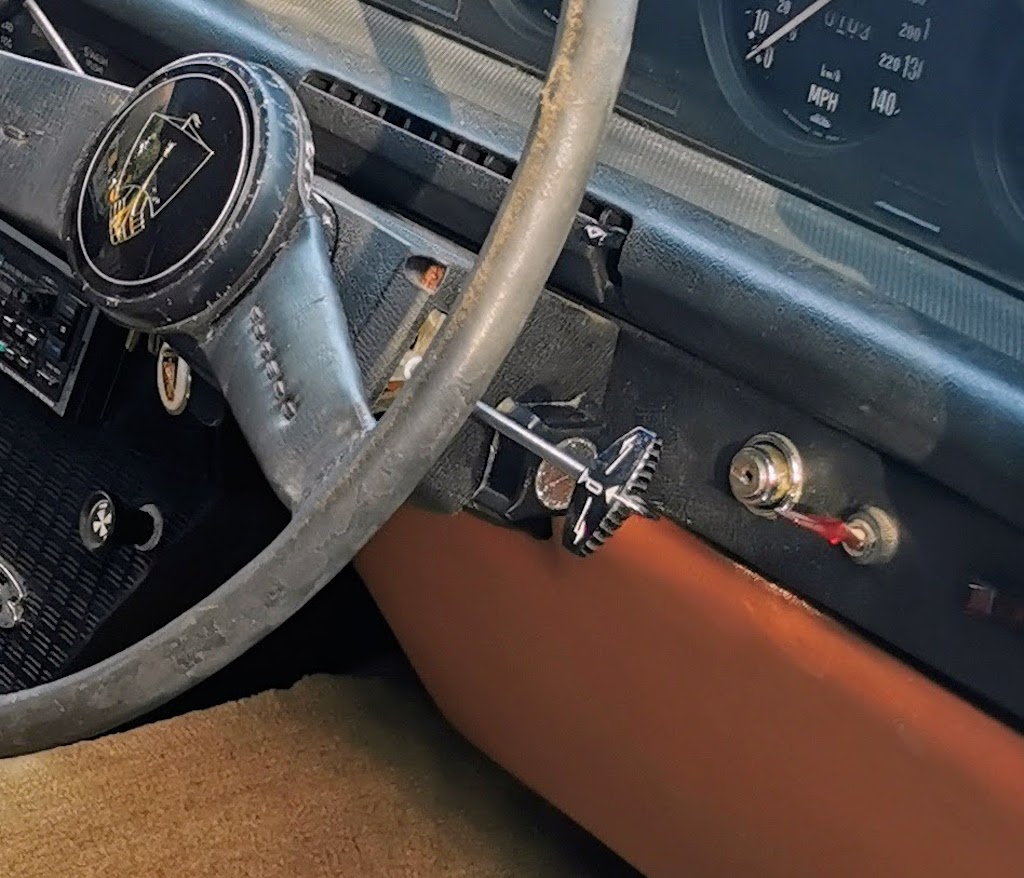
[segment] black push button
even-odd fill
[[[66,352],[67,346],[66,342],[61,338],[50,337],[46,341],[42,349],[42,354],[45,359],[55,362],[61,360]]]

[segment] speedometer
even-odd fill
[[[931,63],[927,52],[938,23],[931,13],[930,0],[719,0],[725,7],[721,12],[727,49],[745,90],[773,117],[799,136],[831,144],[860,139],[899,118],[927,77]]]

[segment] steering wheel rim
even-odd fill
[[[521,163],[472,272],[448,318],[417,371],[381,421],[351,451],[338,457],[299,505],[286,529],[258,556],[196,606],[140,642],[90,668],[37,687],[0,696],[0,756],[29,752],[97,735],[146,713],[215,673],[284,622],[328,583],[411,494],[468,418],[522,331],[570,232],[624,75],[638,0],[565,0],[555,50]]]

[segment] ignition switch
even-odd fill
[[[791,509],[801,498],[804,482],[804,467],[799,451],[792,441],[780,433],[770,432],[754,436],[734,457],[729,470],[730,487],[735,498],[755,514],[775,518],[777,511]]]
[[[899,545],[899,532],[896,524],[886,512],[875,507],[863,507],[847,518],[798,511],[795,507],[801,499],[805,486],[805,467],[798,448],[788,437],[776,432],[755,435],[733,458],[729,472],[730,487],[734,497],[750,511],[763,517],[782,520],[822,538],[831,546],[840,546],[854,562],[863,565],[887,564],[895,555]]]

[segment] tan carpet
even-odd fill
[[[269,876],[346,878],[354,876],[513,878],[634,874],[455,736],[417,690],[379,681],[314,676],[286,692],[274,692],[101,739],[40,754],[0,761],[0,875],[4,878],[115,878]]]

